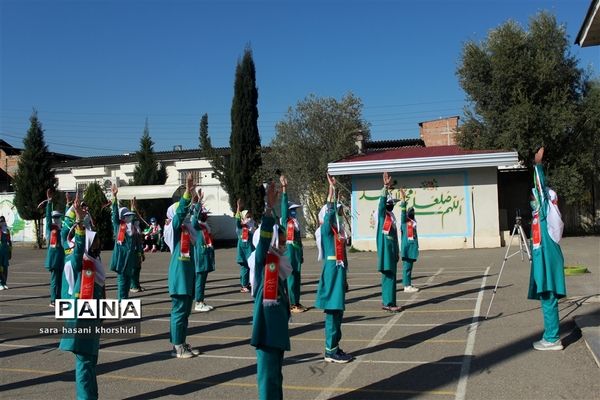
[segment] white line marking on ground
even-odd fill
[[[455,400],[464,400],[466,395],[466,390],[467,382],[470,370],[470,366],[474,348],[477,329],[479,324],[478,320],[484,292],[483,289],[485,286],[488,272],[491,266],[491,265],[486,268],[481,284],[481,289],[478,296],[473,315],[472,321],[468,329],[468,337],[463,359],[463,363],[461,368],[460,375],[456,392]]]
[[[358,356],[356,360],[348,364],[346,364],[329,387],[319,393],[315,400],[325,400],[332,396],[335,391],[343,385],[345,381],[349,378],[362,360],[362,356]],[[373,347],[379,343],[396,323],[406,312],[402,311],[390,319],[377,333],[365,348]],[[440,268],[437,273],[436,273],[429,278],[426,283],[430,283],[436,278],[438,274],[442,272],[444,268]],[[416,299],[419,293],[416,293],[411,296],[411,300]],[[355,362],[359,360],[359,364]]]

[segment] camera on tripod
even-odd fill
[[[520,209],[516,209],[515,225],[516,224],[521,225],[522,219],[520,212]]]

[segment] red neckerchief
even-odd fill
[[[95,274],[95,266],[93,260],[89,259],[90,258],[84,256],[83,259],[81,278],[81,284],[79,294],[79,299],[93,299],[94,290]]]
[[[532,240],[533,248],[539,248],[541,244],[541,231],[540,226],[539,215],[538,211],[533,213],[532,228]]]
[[[263,294],[263,304],[272,304],[277,302],[278,289],[279,279],[279,265],[280,259],[277,255],[272,253],[269,251],[266,256],[264,271]]]
[[[190,257],[190,247],[191,249],[190,242],[190,235],[188,230],[186,226],[184,224],[181,228],[180,245],[180,258],[183,259],[189,259]]]
[[[287,225],[287,234],[286,243],[289,244],[295,243],[294,242],[295,224],[293,218],[288,218]]]
[[[49,243],[51,248],[56,248],[58,243],[58,235],[59,229],[57,225],[53,224],[52,225],[50,233],[50,238]]]
[[[249,230],[246,224],[242,225],[242,240],[243,242],[247,242],[249,238]]]
[[[121,245],[124,243],[126,234],[127,226],[127,224],[123,221],[120,222],[119,230],[117,238],[117,243]]]
[[[412,241],[413,239],[414,241],[414,221],[409,219],[407,222],[407,239]]]
[[[393,219],[391,215],[392,214],[387,211],[386,212],[385,218],[383,226],[383,233],[388,236],[393,226]]]
[[[213,247],[212,237],[206,226],[200,224],[205,244],[208,247]]]
[[[339,234],[337,229],[336,228],[332,226],[332,230],[334,234],[335,246],[336,265],[343,265],[344,261],[344,254],[345,238],[341,235]]]

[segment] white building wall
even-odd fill
[[[452,249],[492,247],[500,247],[497,182],[497,168],[492,167],[455,170],[412,173],[392,173],[392,179],[396,181],[393,196],[399,198],[399,188],[404,187],[408,195],[408,206],[415,206],[420,249]],[[353,175],[353,181],[351,208],[352,218],[352,242],[354,247],[360,250],[376,251],[375,235],[377,206],[383,184],[381,174],[375,175]],[[394,211],[399,220],[401,210],[396,206]]]

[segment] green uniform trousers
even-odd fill
[[[49,271],[50,273],[50,301],[54,303],[57,298],[61,298],[61,294],[62,278],[63,271],[60,269],[53,269]]]
[[[193,301],[191,296],[183,295],[171,295],[172,302],[172,306],[170,322],[170,337],[172,345],[180,345],[186,343],[188,320],[191,310]]]
[[[541,307],[543,315],[544,325],[544,330],[543,339],[549,342],[556,342],[559,338],[559,320],[558,301],[553,292],[545,292],[541,294]]]
[[[2,285],[6,285],[7,281],[8,273],[8,266],[0,266],[0,284]]]
[[[196,302],[202,302],[204,301],[205,293],[205,287],[206,285],[208,272],[196,272],[195,277],[195,298]]]
[[[414,260],[403,259],[403,283],[404,287],[411,286],[412,286],[412,272]]]
[[[128,271],[124,271],[117,275],[117,290],[118,300],[127,299],[129,298],[129,292],[131,284],[131,276],[126,272]]]
[[[340,340],[342,336],[341,325],[343,317],[343,310],[324,310],[325,314],[325,350],[327,355],[331,355],[336,353],[338,349]]]
[[[98,359],[98,355],[93,355],[81,353],[75,353],[75,369],[76,391],[76,396],[77,400],[94,400],[98,399],[98,389],[96,377],[96,367]]]
[[[382,304],[385,306],[396,306],[397,299],[396,294],[396,282],[397,276],[396,271],[382,271],[381,274],[382,300]]]
[[[248,263],[241,264],[240,262],[240,283],[242,287],[248,287],[250,284],[249,276],[250,272],[249,268],[247,264]]]
[[[266,346],[260,346],[256,348],[257,362],[257,372],[258,398],[261,400],[279,400],[283,399],[283,394],[282,385],[283,381],[282,368],[284,351],[280,349]]]
[[[291,274],[288,276],[287,281],[288,290],[290,302],[291,305],[295,305],[300,304],[300,293],[301,279],[301,275],[300,271],[293,270]]]
[[[135,268],[133,271],[130,281],[130,288],[133,289],[140,289],[141,286],[140,281],[141,265],[139,268]]]

